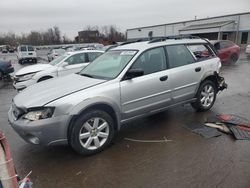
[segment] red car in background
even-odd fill
[[[212,40],[211,43],[217,51],[218,52],[218,56],[221,60],[221,62],[225,62],[236,63],[239,58],[240,54],[240,47],[234,43],[228,40]]]

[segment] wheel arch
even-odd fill
[[[47,76],[43,76],[38,79],[37,82],[40,82],[44,80],[53,78],[53,76],[49,75],[45,75]]]
[[[203,82],[206,80],[210,80],[211,81],[215,84],[216,88],[218,87],[218,74],[215,70],[214,72],[209,72],[208,74],[204,75],[204,76],[201,81],[199,85],[199,87],[202,83]]]
[[[76,110],[73,110],[72,113],[72,117],[69,122],[67,132],[67,136],[68,140],[70,138],[70,134],[74,124],[77,118],[85,113],[89,112],[90,111],[95,109],[97,110],[101,110],[106,112],[113,118],[115,125],[114,129],[116,130],[114,131],[119,131],[120,127],[120,121],[119,110],[113,106],[105,102],[101,102],[93,104],[92,104],[85,107],[81,109],[81,110],[76,113]]]

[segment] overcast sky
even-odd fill
[[[98,25],[98,26],[115,24],[123,33],[127,29],[136,27],[160,24],[171,22],[190,20],[197,16],[198,20],[200,18],[210,17],[243,12],[250,12],[250,0],[89,0],[91,1],[83,0],[0,0],[0,33],[14,32],[19,34],[22,33],[26,33],[32,30],[42,31],[55,25],[61,29],[62,33],[71,38],[77,35],[78,31],[83,29],[87,25]]]

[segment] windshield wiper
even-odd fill
[[[93,76],[88,74],[83,74],[85,73],[79,75],[85,76],[91,78],[93,78]]]

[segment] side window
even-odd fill
[[[199,62],[199,60],[203,60],[208,59],[214,56],[214,55],[210,48],[207,47],[209,46],[202,44],[198,44],[200,45],[188,45],[188,47],[193,54],[196,58]]]
[[[214,48],[217,50],[220,50],[220,43],[218,42],[214,44]]]
[[[89,62],[91,62],[95,60],[95,59],[101,55],[103,54],[99,52],[91,52],[93,53],[88,53]]]
[[[86,61],[86,53],[78,53],[80,54],[76,54],[71,56],[67,59],[64,61],[66,62],[70,65],[77,64],[85,63]]]
[[[169,60],[169,64],[170,68],[173,68],[182,66],[194,63],[194,59],[189,50],[183,45],[174,45],[172,46],[168,46],[166,47],[168,55]]]
[[[226,41],[222,41],[221,43],[220,41],[220,45],[221,49],[228,48],[232,46],[233,45],[229,43],[231,42]]]
[[[152,73],[161,71],[166,69],[167,68],[166,63],[166,58],[163,46],[159,48],[156,48],[148,50],[141,55],[135,62],[132,66],[131,69],[141,69],[144,71],[144,75],[146,75]]]

